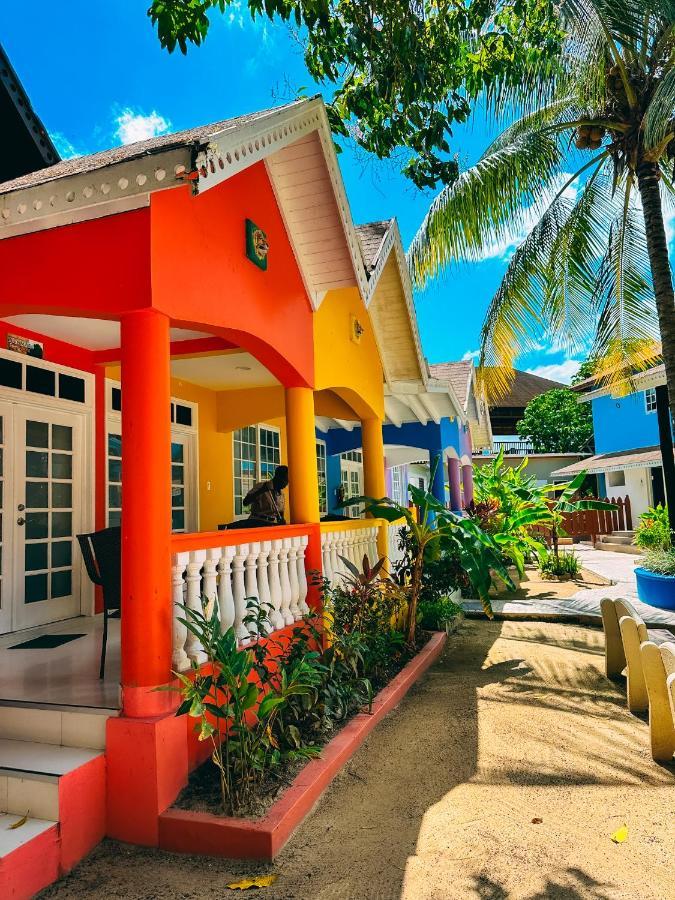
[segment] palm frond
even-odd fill
[[[574,97],[570,96],[557,99],[529,113],[522,116],[500,134],[489,146],[481,158],[485,158],[500,150],[504,149],[525,135],[541,131],[568,121],[576,121],[580,111],[574,102]]]
[[[453,185],[444,189],[433,202],[408,251],[408,261],[413,279],[419,287],[454,260],[480,260],[489,248],[511,238],[525,228],[535,206],[544,198],[558,175],[562,155],[556,140],[548,135],[524,134],[510,144],[485,157],[461,175]]]
[[[675,60],[672,60],[670,68],[659,83],[654,93],[643,120],[645,146],[650,149],[657,148],[668,134],[675,134]]]

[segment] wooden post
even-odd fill
[[[669,407],[668,390],[667,385],[660,385],[655,388],[657,408],[657,415],[664,484],[668,513],[670,530],[675,532],[675,459],[673,455],[673,440]]]

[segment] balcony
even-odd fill
[[[497,455],[501,450],[507,455],[525,456],[534,453],[533,442],[515,439],[497,439],[492,442],[490,448],[484,448],[472,451],[474,456]]]

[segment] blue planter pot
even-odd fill
[[[644,603],[662,609],[675,610],[675,576],[670,576],[653,573],[642,568],[636,568],[637,590],[639,599]]]

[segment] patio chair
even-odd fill
[[[108,630],[108,619],[113,613],[121,614],[121,528],[117,526],[107,528],[91,533],[77,535],[87,572],[92,582],[102,588],[104,624],[103,629],[99,678],[104,679]]]
[[[672,692],[675,687],[675,642],[670,642],[657,646],[653,641],[644,641],[640,647],[642,665],[649,703],[649,726],[652,757],[658,762],[672,762],[675,751],[675,706],[671,705]]]

